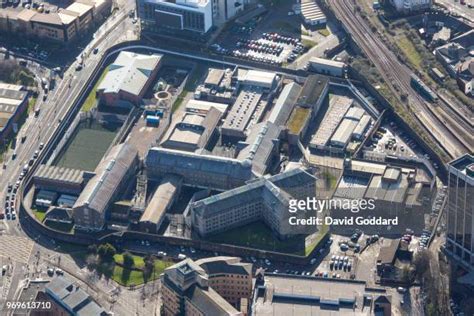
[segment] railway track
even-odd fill
[[[416,119],[426,129],[433,139],[436,142],[444,149],[447,154],[453,158],[457,157],[463,153],[472,151],[474,142],[472,138],[472,129],[469,125],[469,119],[462,115],[457,111],[453,110],[451,105],[440,99],[437,109],[433,104],[429,103],[423,98],[411,87],[410,80],[411,70],[407,67],[399,62],[397,57],[381,40],[371,29],[369,25],[357,13],[354,5],[352,1],[344,0],[329,0],[328,2],[335,11],[337,16],[343,23],[345,27],[364,52],[372,61],[378,69],[391,90],[396,94],[402,91],[408,94],[409,105],[404,105],[406,110],[414,113]]]

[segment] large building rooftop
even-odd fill
[[[137,97],[142,92],[152,73],[158,66],[162,57],[163,56],[158,54],[150,55],[141,54],[125,51],[121,51],[114,63],[109,66],[109,70],[104,79],[99,85],[97,91],[105,93],[117,93],[120,91],[126,92]]]
[[[254,299],[253,311],[255,316],[286,315],[319,315],[323,316],[342,315],[369,315],[370,306],[366,306],[365,296],[373,296],[383,295],[385,291],[374,292],[370,293],[367,289],[364,281],[349,281],[318,278],[281,275],[276,275],[265,275],[264,279],[265,281],[264,285],[257,285],[256,293]]]
[[[129,169],[138,156],[137,150],[132,146],[128,144],[121,144],[112,147],[109,153],[104,157],[95,170],[95,176],[89,181],[77,200],[73,208],[77,208],[86,205],[91,209],[95,210],[99,213],[103,213],[117,189],[120,185]]]
[[[261,99],[263,93],[260,87],[250,87],[242,90],[239,94],[235,102],[232,106],[230,110],[222,127],[223,130],[235,131],[240,134],[241,134],[246,130],[259,103]]]
[[[301,90],[301,86],[294,82],[292,82],[284,86],[274,106],[268,119],[268,121],[273,123],[279,126],[284,126],[290,115],[294,107],[299,94]]]
[[[181,177],[173,175],[167,175],[163,179],[154,193],[139,222],[147,222],[152,224],[157,225],[161,222],[164,216],[166,211],[174,200],[176,194],[179,190],[182,181]]]
[[[297,100],[297,105],[305,107],[313,107],[318,101],[329,83],[329,79],[327,77],[320,75],[310,75],[306,80],[304,84],[301,92]]]
[[[23,87],[21,86],[6,84],[2,84],[0,87],[0,131],[7,125],[10,120],[18,110],[20,106],[26,99],[28,95],[27,91],[22,91]]]

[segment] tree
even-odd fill
[[[129,252],[125,252],[123,255],[123,264],[125,268],[131,269],[133,267],[134,263],[134,259],[132,255]]]
[[[88,253],[95,254],[97,254],[98,248],[96,244],[92,244],[88,246],[87,249]]]
[[[152,277],[154,270],[154,266],[155,258],[152,256],[146,256],[144,259],[145,266],[144,267],[143,274],[144,272],[144,277],[145,281],[146,281]]]
[[[92,271],[92,270],[96,269],[99,264],[99,259],[97,255],[95,254],[89,254],[86,258],[86,264],[88,269]]]
[[[113,257],[116,253],[116,250],[114,246],[109,243],[105,243],[107,244],[101,244],[98,248],[98,254],[102,262],[108,262],[112,261]]]
[[[430,254],[427,250],[423,250],[423,251],[418,252],[415,257],[413,262],[415,269],[415,275],[419,278],[423,277],[426,271],[429,275],[430,265]]]

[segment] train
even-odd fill
[[[411,77],[411,84],[419,93],[430,101],[432,102],[436,102],[438,100],[438,96],[419,78],[414,74],[412,74]]]

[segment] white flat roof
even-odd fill
[[[340,68],[342,68],[346,65],[342,62],[340,62],[332,60],[321,58],[316,57],[312,57],[311,59],[310,57],[310,63],[320,64],[330,66]]]

